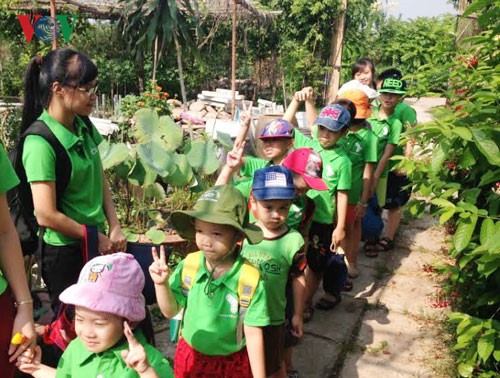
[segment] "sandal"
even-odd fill
[[[324,297],[319,300],[315,307],[318,309],[327,311],[332,309],[338,305],[341,301],[341,296],[339,295],[340,296],[335,296],[335,300],[331,300]]]
[[[299,375],[297,370],[290,370],[286,372],[286,377],[289,378],[299,378]]]
[[[343,288],[342,291],[347,292],[352,291],[353,289],[353,285],[352,281],[348,279],[345,283]]]
[[[310,306],[309,306],[305,308],[303,312],[303,322],[305,323],[309,322],[312,318],[314,313],[314,308]]]
[[[392,250],[394,247],[394,241],[385,237],[383,237],[377,242],[376,247],[375,247],[378,252],[386,252]]]
[[[370,258],[374,258],[378,257],[378,251],[376,248],[378,241],[366,241],[364,247],[365,255]]]
[[[352,267],[349,264],[348,267],[348,277],[353,279],[358,277],[359,276],[359,272],[358,268]]]

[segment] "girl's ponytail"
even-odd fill
[[[41,67],[43,63],[41,56],[36,56],[31,59],[29,63],[25,74],[24,103],[22,115],[21,130],[21,135],[39,116],[43,110],[39,83]]]

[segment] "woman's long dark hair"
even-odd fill
[[[74,87],[87,84],[97,78],[98,70],[96,66],[86,54],[67,48],[52,51],[42,58],[38,56],[31,59],[28,65],[25,76],[24,101],[21,129],[21,133],[25,131],[40,115],[44,109],[48,107],[51,97],[51,87],[54,82],[58,82],[62,85]]]

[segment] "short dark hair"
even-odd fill
[[[372,60],[368,58],[361,58],[356,61],[354,65],[351,66],[351,78],[354,79],[355,74],[364,69],[368,66],[372,72],[373,76],[375,76],[375,68],[374,64]]]
[[[396,79],[401,80],[403,76],[401,71],[395,68],[391,68],[384,71],[378,75],[376,80],[378,81],[382,81],[386,79],[387,78],[392,78]]]

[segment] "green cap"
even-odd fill
[[[379,91],[380,93],[384,93],[405,94],[406,92],[406,85],[405,81],[398,79],[389,77],[385,79],[382,83],[381,89]]]
[[[262,230],[257,226],[249,223],[248,206],[245,198],[240,191],[232,186],[226,185],[222,185],[211,188],[202,194],[195,204],[192,210],[184,211],[176,211],[172,213],[171,218],[173,226],[181,237],[191,240],[195,239],[194,219],[198,219],[206,222],[223,225],[232,226],[237,230],[242,232],[251,244],[259,243],[263,238]]]

